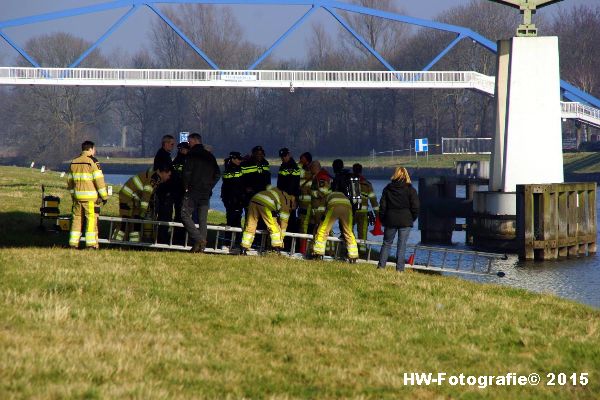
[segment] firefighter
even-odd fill
[[[104,206],[108,199],[108,192],[104,181],[104,177],[98,161],[95,157],[95,144],[90,141],[86,141],[81,144],[82,152],[80,156],[71,161],[68,179],[68,188],[72,197],[72,221],[69,239],[69,246],[73,248],[78,248],[82,232],[83,218],[85,217],[86,223],[85,240],[87,248],[92,248],[97,249],[99,246],[98,241],[97,212],[94,205],[102,203]]]
[[[250,199],[257,193],[270,188],[271,184],[271,180],[270,167],[268,162],[265,158],[265,153],[262,146],[255,146],[252,150],[251,157],[247,160],[243,162],[241,166],[242,170],[242,183],[246,192],[247,198]]]
[[[273,188],[258,193],[251,198],[248,211],[241,245],[245,253],[251,246],[253,242],[258,222],[262,219],[265,223],[270,234],[271,243],[272,247],[280,250],[283,246],[283,240],[288,223],[290,211],[296,208],[295,197],[277,188]],[[273,213],[277,214],[278,218],[274,217]]]
[[[354,175],[359,178],[362,201],[360,202],[359,206],[355,211],[354,219],[357,226],[357,236],[359,240],[367,240],[368,225],[375,225],[376,216],[379,214],[379,205],[372,185],[362,174],[363,166],[359,163],[355,163],[352,167]],[[366,251],[366,245],[362,243],[358,245],[360,251]],[[370,203],[372,211],[369,211],[369,203]]]
[[[226,222],[228,226],[241,228],[242,213],[247,202],[245,199],[246,193],[242,184],[242,170],[241,166],[242,160],[242,156],[239,152],[231,151],[227,159],[224,160],[224,172],[222,177],[221,198],[226,210]],[[231,239],[231,234],[228,234],[226,238]],[[231,242],[231,247],[235,244]]]
[[[167,164],[163,165],[159,165],[156,171],[151,168],[132,177],[126,182],[119,193],[119,214],[121,218],[148,219],[147,213],[150,202],[155,191],[160,184],[169,181],[172,171],[172,167]],[[134,243],[140,243],[141,231],[140,224],[129,224],[122,222],[120,228],[115,231],[113,238],[120,241],[127,240]]]
[[[328,235],[331,230],[334,223],[339,219],[339,225],[346,244],[349,262],[354,264],[358,256],[358,250],[352,227],[353,227],[352,216],[353,212],[350,200],[341,192],[328,191],[324,198],[325,212],[319,225],[316,232],[313,250],[313,255],[321,259],[325,253]]]
[[[325,203],[325,197],[331,190],[331,181],[332,179],[326,169],[322,168],[320,162],[315,160],[310,163],[310,170],[313,176],[311,187],[311,213],[309,231],[313,234],[315,229],[321,221],[321,218],[326,210]]]
[[[312,156],[310,152],[305,152],[300,156],[299,161],[302,168],[300,179],[300,191],[298,199],[298,229],[299,233],[307,234],[311,215],[311,188],[313,176],[310,170],[310,164],[312,161]],[[306,253],[307,242],[305,238],[300,241],[299,251],[304,254]]]
[[[278,174],[277,183],[277,188],[293,196],[298,199],[300,195],[300,179],[302,171],[292,156],[291,151],[287,148],[283,148],[279,150],[279,155],[282,161]],[[298,224],[297,222],[296,209],[290,211],[290,218],[288,227],[291,232],[298,232]]]

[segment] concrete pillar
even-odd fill
[[[499,41],[498,72],[496,88],[497,101],[496,130],[490,187],[494,191],[515,192],[517,184],[548,183],[564,183],[562,151],[562,135],[560,102],[558,37],[515,37],[507,41]]]
[[[503,189],[504,153],[504,149],[506,114],[508,98],[508,85],[509,67],[511,44],[511,40],[498,40],[497,61],[497,73],[495,93],[496,105],[496,114],[494,143],[491,157],[489,191],[500,191]]]

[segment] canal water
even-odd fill
[[[510,256],[507,261],[502,261],[501,270],[507,274],[502,278],[494,276],[486,277],[473,277],[463,276],[467,279],[498,284],[508,285],[542,293],[548,293],[600,308],[600,253],[591,256],[560,261],[528,262],[519,261],[516,256]],[[211,203],[211,208],[220,211],[225,211],[220,198],[221,180],[215,188]],[[106,180],[110,185],[122,185],[131,175],[106,174]],[[388,181],[375,178],[372,182],[375,191],[379,197]],[[419,244],[420,234],[416,223],[409,237],[409,244]],[[465,232],[454,232],[453,241],[459,249],[465,242]],[[464,187],[459,187],[457,195],[464,196]],[[369,236],[370,240],[381,241],[382,237]]]

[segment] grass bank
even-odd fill
[[[0,168],[0,389],[1,399],[20,398],[273,398],[583,398],[596,399],[600,394],[600,311],[570,301],[513,288],[478,284],[448,277],[374,270],[373,266],[291,260],[273,255],[260,258],[112,249],[79,252],[54,246],[35,231],[40,173],[24,169]],[[404,372],[426,372],[473,375],[540,374],[544,383],[537,386],[498,386],[483,388],[450,385],[410,386],[403,383]],[[546,386],[546,373],[590,373],[588,385]],[[44,181],[57,191],[63,183],[59,177],[46,174]],[[5,217],[16,212],[29,216],[6,225]]]

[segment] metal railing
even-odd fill
[[[386,88],[402,87],[411,88],[463,88],[479,90],[493,95],[495,78],[471,71],[296,71],[274,70],[196,70],[174,69],[115,69],[93,68],[49,68],[3,67],[0,70],[0,84],[81,85],[134,86],[212,86],[279,87]]]
[[[116,217],[99,216],[99,221],[108,224],[108,229],[101,225],[99,241],[101,244],[184,251],[192,249],[188,235],[181,223],[142,220]],[[405,267],[411,269],[473,275],[504,275],[498,268],[496,261],[506,259],[506,255],[502,254],[471,251],[451,248],[415,245],[407,245],[407,251],[413,260],[412,264],[407,263]],[[243,231],[239,228],[226,226],[208,225],[208,231],[216,232],[214,241],[206,247],[205,252],[216,254],[231,254],[232,244],[236,244],[236,239]],[[152,225],[153,229],[152,240],[144,242],[119,241],[111,238],[115,228],[122,223]],[[310,243],[314,240],[313,235],[296,233],[286,232],[285,237],[288,242],[287,250],[280,252],[284,255],[296,258],[304,258],[303,254],[297,252],[299,240],[306,240]],[[331,236],[327,238],[330,255],[324,259],[342,259],[344,241],[337,237]],[[257,230],[256,235],[258,243],[248,255],[260,255],[268,250],[268,242],[269,232],[265,230]],[[373,264],[379,262],[372,257],[374,251],[378,253],[381,243],[367,240],[356,240],[360,244],[364,244],[367,249],[361,262]],[[167,243],[158,243],[157,238],[157,231],[160,226],[169,227],[169,239]],[[182,243],[175,243],[175,227],[185,232]],[[232,238],[226,238],[224,233],[230,233]],[[386,264],[395,267],[395,263],[389,262]],[[102,237],[103,232],[108,235]]]
[[[600,110],[593,107],[589,106],[576,102],[561,102],[561,106],[562,114],[563,118],[569,118],[578,119],[589,123],[597,127],[600,127]]]
[[[492,138],[448,138],[442,137],[442,154],[491,154],[493,147],[493,143]]]
[[[184,69],[122,69],[100,68],[42,68],[20,67],[0,67],[0,84],[9,85],[131,86],[224,87],[289,88],[291,92],[296,88],[411,88],[472,89],[494,96],[496,77],[484,75],[473,71],[299,71],[277,70],[206,70]],[[578,103],[566,102],[561,104],[563,118],[574,118],[600,127],[600,110]]]

